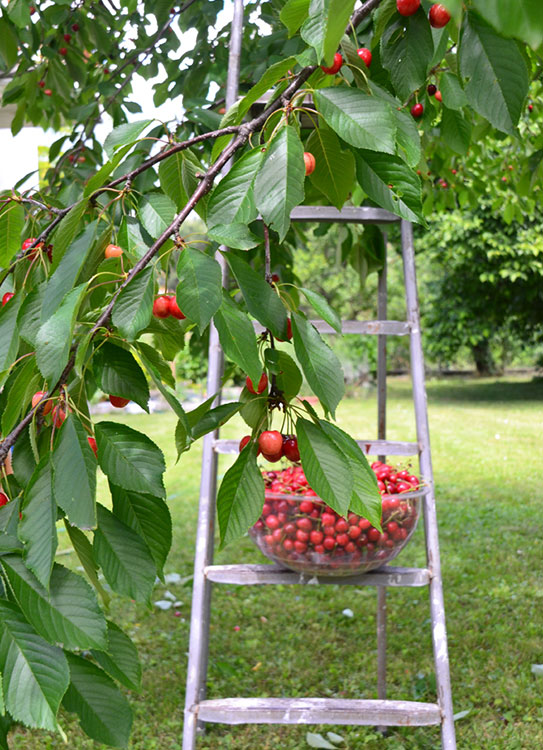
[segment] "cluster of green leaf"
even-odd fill
[[[277,412],[297,435],[303,466],[313,487],[339,514],[354,510],[378,522],[379,496],[374,476],[355,441],[331,422],[345,389],[341,364],[299,306],[302,300],[337,331],[339,317],[320,293],[298,285],[292,271],[297,239],[290,214],[299,204],[376,204],[407,220],[424,221],[420,180],[421,138],[408,108],[416,98],[426,101],[422,131],[451,147],[454,132],[478,134],[493,127],[514,137],[531,78],[538,70],[537,55],[503,33],[525,34],[521,24],[499,33],[502,18],[491,3],[475,0],[440,32],[431,29],[423,6],[410,18],[399,17],[393,0],[355,8],[355,0],[291,0],[249,4],[272,29],[262,33],[254,20],[245,26],[241,98],[220,119],[220,99],[208,98],[225,81],[225,31],[212,29],[221,3],[186,3],[172,14],[170,5],[125,3],[118,14],[103,4],[78,7],[56,2],[30,15],[28,0],[14,0],[0,16],[0,53],[6,74],[14,74],[3,101],[19,102],[14,132],[26,121],[55,125],[71,121],[76,127],[50,147],[51,166],[42,191],[0,195],[0,308],[1,464],[13,446],[13,474],[2,473],[1,484],[10,501],[1,512],[3,525],[0,666],[7,715],[32,727],[54,728],[60,702],[79,715],[84,730],[95,739],[123,746],[128,742],[130,711],[111,677],[132,688],[137,669],[127,641],[106,620],[88,584],[54,564],[57,521],[65,523],[88,580],[105,597],[98,570],[112,589],[147,604],[169,548],[171,529],[162,481],[163,455],[146,435],[109,421],[93,426],[88,400],[98,391],[148,407],[150,383],[158,389],[177,417],[175,439],[178,455],[239,412],[252,432],[251,441],[226,474],[217,497],[222,544],[241,536],[259,515],[264,495],[255,442]],[[227,360],[255,384],[266,371],[271,388],[258,395],[244,389],[238,403],[215,406],[214,395],[187,414],[177,395],[170,365],[186,341],[203,337],[213,323]],[[184,121],[170,126],[145,120],[126,124],[131,75],[137,69],[155,77],[161,65],[169,77],[155,86],[156,103],[183,93]],[[350,230],[341,252],[363,278],[384,263],[381,232],[366,230],[366,243]],[[172,292],[185,319],[153,316],[153,300],[162,291]],[[193,207],[206,223],[209,244],[180,233]],[[115,127],[101,147],[91,130],[104,107],[113,115]],[[424,92],[437,75],[443,82],[443,108],[439,113]],[[108,478],[112,506],[96,502],[97,466]],[[303,377],[319,399],[325,418],[298,397]],[[181,49],[174,25],[197,31],[193,50]],[[102,636],[81,633],[82,611],[93,611]],[[340,47],[345,64],[337,77],[322,72]],[[370,72],[355,52],[361,43],[375,52]],[[316,170],[306,180],[303,151],[315,154]],[[214,184],[230,157],[236,157],[232,170]],[[271,267],[285,269],[278,283],[271,283]],[[153,15],[159,32],[149,34],[146,15]],[[231,284],[224,289],[221,264],[231,272]],[[123,250],[113,258],[104,251],[113,242]],[[278,352],[274,340],[289,341],[289,322],[293,340]],[[38,406],[31,403],[38,390],[47,394]],[[21,241],[36,237],[23,251]],[[135,43],[124,43],[135,29]],[[103,67],[113,57],[110,73]]]

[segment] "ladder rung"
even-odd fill
[[[205,567],[204,574],[208,580],[218,583],[242,585],[289,584],[322,584],[406,587],[419,587],[429,584],[431,576],[429,570],[425,568],[413,568],[385,566],[367,573],[343,577],[323,577],[292,571],[279,566],[266,564],[235,564],[233,565],[213,565]]]
[[[410,333],[411,328],[409,323],[404,321],[386,320],[367,320],[363,321],[351,320],[342,321],[342,334],[394,335],[402,336]],[[338,332],[329,325],[329,324],[322,320],[312,320],[310,321],[320,333],[333,334]],[[253,321],[254,328],[257,333],[262,333],[265,329],[259,322]]]
[[[331,206],[297,206],[292,210],[290,215],[291,221],[308,221],[323,222],[346,223],[398,223],[400,220],[398,216],[386,210],[380,208],[364,206],[359,207],[353,206],[345,206],[340,210]]]
[[[405,442],[396,442],[381,440],[356,440],[363,453],[367,455],[406,456],[413,456],[418,455],[419,448],[417,443]],[[235,454],[239,453],[239,441],[235,440],[218,439],[214,441],[213,445],[215,452],[222,454]]]
[[[314,724],[388,726],[420,726],[440,724],[442,720],[441,710],[437,704],[413,701],[305,698],[226,698],[201,701],[192,709],[201,721],[231,724],[275,723],[280,724]]]

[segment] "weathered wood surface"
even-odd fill
[[[341,326],[343,334],[349,334],[390,335],[396,335],[401,336],[410,334],[410,324],[404,321],[388,320],[343,320]],[[332,328],[329,324],[322,320],[315,319],[310,321],[315,328],[321,333],[333,334],[337,334],[336,330]],[[257,333],[261,333],[266,329],[257,321],[253,321],[253,325]]]
[[[406,456],[414,456],[418,455],[419,447],[417,443],[408,442],[381,440],[360,439],[356,441],[364,454],[369,455]],[[217,453],[226,454],[232,454],[239,453],[239,440],[230,440],[220,439],[214,441],[214,449]]]
[[[218,583],[241,585],[256,585],[279,584],[302,585],[330,584],[343,585],[409,587],[418,587],[428,585],[431,577],[429,569],[423,568],[415,568],[384,566],[379,569],[366,573],[345,577],[321,577],[292,571],[275,565],[259,564],[235,564],[233,565],[212,565],[205,567],[204,573],[208,580]]]
[[[441,713],[438,704],[411,701],[338,699],[319,698],[226,698],[203,701],[192,709],[201,721],[231,724],[260,723],[299,724],[331,724],[399,726],[420,726],[441,724]]]

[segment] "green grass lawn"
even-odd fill
[[[543,663],[543,527],[539,513],[543,504],[543,384],[510,379],[498,381],[434,381],[428,385],[428,393],[455,712],[470,711],[457,722],[458,747],[471,750],[522,750],[543,747],[543,678],[531,674],[532,663]],[[208,697],[269,696],[376,697],[375,589],[360,587],[248,587],[218,586],[214,588]],[[182,602],[181,617],[116,598],[111,613],[138,643],[145,673],[143,693],[131,696],[135,717],[131,750],[180,749],[187,659],[191,592],[190,585],[168,587]],[[427,589],[389,589],[389,697],[435,701]],[[165,571],[191,575],[198,496],[200,449],[196,446],[176,464],[173,440],[174,416],[126,416],[126,422],[156,440],[167,456],[166,482],[174,526],[174,545]],[[332,727],[210,726],[198,750],[268,750],[304,750],[307,729],[324,733]],[[385,740],[370,728],[335,727],[349,750],[406,750],[439,748],[439,732],[436,728],[392,729]],[[388,434],[391,439],[415,439],[410,384],[393,379],[389,391]],[[371,391],[367,398],[346,400],[339,410],[339,423],[357,437],[375,437],[376,411],[375,393]],[[12,739],[12,748],[31,750],[65,747],[58,736],[19,730]],[[217,563],[263,560],[247,538],[216,556]],[[424,564],[422,524],[409,547],[399,556],[398,565]],[[65,715],[63,726],[69,734],[68,747],[77,750],[97,747],[82,735],[72,717]],[[232,423],[224,431],[224,437],[238,437],[247,431],[240,423]],[[166,587],[159,585],[154,599],[161,599]],[[355,613],[351,619],[341,614],[346,606]],[[223,473],[230,459],[223,458],[219,467]],[[60,562],[75,562],[67,555]]]

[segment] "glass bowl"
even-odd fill
[[[397,494],[382,494],[382,534],[368,520],[351,512],[344,519],[331,509],[315,494],[284,494],[266,490],[265,501],[261,517],[249,530],[249,534],[262,553],[272,561],[298,572],[329,577],[334,576],[340,577],[364,573],[388,563],[396,557],[406,545],[413,534],[420,514],[421,498],[427,491],[426,486]]]

